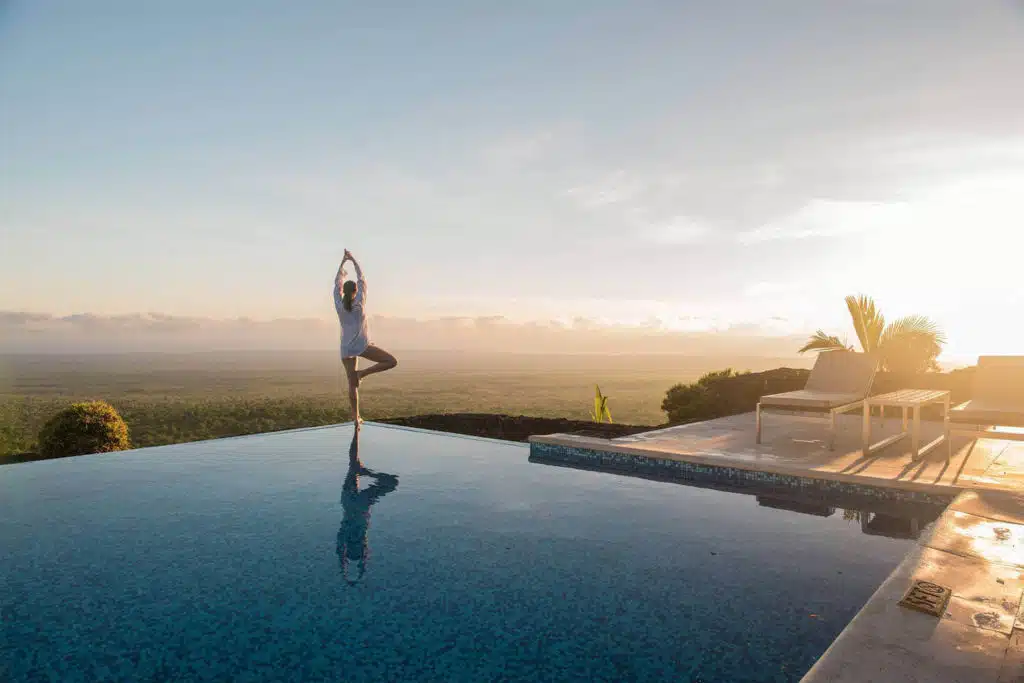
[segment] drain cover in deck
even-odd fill
[[[928,581],[916,580],[899,603],[901,606],[938,617],[942,616],[951,597],[951,589]]]

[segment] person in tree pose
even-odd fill
[[[370,342],[368,325],[365,311],[366,295],[366,283],[359,264],[346,248],[336,276],[333,290],[335,306],[341,328],[341,359],[346,372],[353,419],[357,428],[363,423],[359,409],[359,396],[358,389],[362,379],[369,375],[389,370],[397,366],[397,359],[391,354]],[[344,267],[350,260],[356,273],[356,280],[344,280],[346,274]],[[371,366],[361,370],[357,370],[357,360],[361,357],[374,362]]]

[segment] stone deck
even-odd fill
[[[929,683],[1009,683],[1024,680],[1024,625],[1020,609],[1024,590],[1024,497],[989,490],[961,493],[867,603],[803,679],[801,683],[859,683],[899,681]],[[951,588],[953,594],[942,618],[906,609],[897,603],[917,578]]]
[[[607,440],[559,434],[531,438],[531,443],[557,445],[625,454],[643,455],[673,460],[813,478],[843,481],[877,487],[925,491],[955,495],[963,490],[988,489],[1024,492],[1024,443],[983,439],[975,442],[965,437],[953,436],[950,442],[952,455],[947,461],[947,445],[943,444],[915,463],[909,455],[909,437],[867,457],[861,451],[861,416],[840,416],[835,451],[827,449],[825,423],[791,416],[767,415],[761,445],[755,444],[755,418],[749,413]],[[871,439],[876,441],[901,431],[901,420],[874,418]],[[941,434],[941,424],[924,422],[922,426],[922,444]]]

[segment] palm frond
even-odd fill
[[[886,325],[884,317],[877,308],[872,298],[862,294],[857,296],[846,296],[845,300],[855,332],[861,345],[862,350],[867,353],[871,353],[877,351],[881,343],[881,338]]]
[[[848,349],[849,346],[847,342],[834,335],[827,334],[822,330],[818,330],[809,338],[807,343],[798,352],[803,353],[810,351],[825,351],[843,349]]]
[[[934,340],[936,344],[943,345],[947,342],[944,333],[935,322],[923,315],[910,315],[898,319],[886,327],[882,338],[882,342],[902,337],[928,338]]]
[[[885,369],[903,372],[923,372],[936,369],[938,357],[946,340],[945,334],[933,321],[922,315],[911,315],[898,319],[886,327],[881,340],[880,352]]]

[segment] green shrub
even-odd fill
[[[805,386],[810,371],[801,369],[781,368],[758,373],[738,372],[728,369],[707,373],[691,384],[678,384],[669,389],[662,403],[662,409],[667,415],[670,425],[697,420],[707,420],[754,410],[761,396],[801,389]]]
[[[46,422],[40,432],[38,440],[39,453],[47,457],[57,457],[126,450],[130,448],[128,427],[116,410],[108,403],[101,401],[75,403],[56,414]]]

